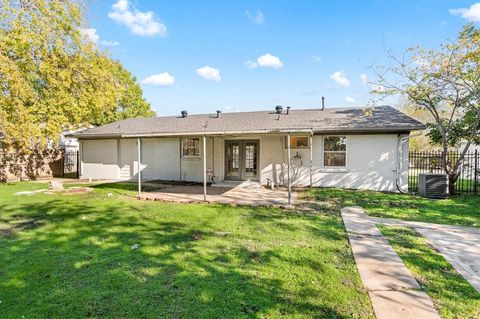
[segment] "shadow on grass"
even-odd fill
[[[28,231],[12,232],[0,239],[0,259],[2,263],[0,270],[0,318],[27,316],[84,318],[89,317],[136,318],[163,317],[168,318],[259,317],[263,315],[282,316],[305,315],[318,318],[349,318],[351,314],[343,313],[317,300],[310,288],[304,287],[294,295],[285,293],[285,280],[269,277],[261,272],[267,261],[285,258],[270,250],[249,250],[241,245],[240,239],[217,233],[199,223],[190,224],[181,218],[171,221],[161,218],[160,214],[146,214],[139,204],[133,205],[127,201],[103,202],[89,202],[87,196],[83,202],[54,199],[41,202],[16,205],[0,205],[0,210],[10,217],[6,224],[14,224],[17,218],[28,216],[37,222]],[[268,215],[263,208],[251,208],[259,222],[274,222],[278,227],[286,216],[279,212]],[[316,235],[343,240],[341,225],[333,226],[326,234],[314,227],[310,228]],[[313,259],[304,258],[296,261],[299,265],[321,270],[323,266]],[[121,190],[131,190],[128,184],[102,184],[93,187],[109,190],[116,186]],[[219,213],[230,208],[218,205]]]

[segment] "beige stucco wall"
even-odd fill
[[[334,169],[323,167],[323,136],[317,135],[313,136],[313,157],[312,166],[313,186],[334,187],[396,191],[395,181],[397,172],[397,157],[399,138],[398,134],[347,135],[347,167],[343,169]],[[142,172],[144,180],[166,180],[203,181],[203,138],[200,136],[200,159],[181,159],[181,138],[142,138]],[[81,142],[81,153],[82,165],[81,174],[83,178],[126,179],[136,179],[138,170],[137,149],[136,139],[125,139],[121,140],[90,140]],[[271,179],[275,184],[285,185],[287,181],[287,151],[285,147],[285,135],[265,135],[259,136],[245,135],[243,136],[231,136],[227,139],[258,139],[260,144],[259,165],[259,180],[264,184]],[[214,172],[216,183],[224,180],[225,148],[225,139],[221,137],[207,137],[207,169]],[[292,176],[293,186],[308,186],[310,182],[310,149],[292,149],[291,156],[299,155],[292,162]],[[403,144],[403,156],[401,163],[402,186],[406,187],[408,163],[408,142]]]

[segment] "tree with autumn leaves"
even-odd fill
[[[440,146],[443,151],[442,166],[449,179],[450,194],[454,194],[454,186],[460,174],[465,155],[472,144],[480,144],[480,29],[475,28],[473,24],[467,24],[459,35],[457,39],[445,43],[436,49],[426,50],[420,47],[410,48],[400,59],[389,52],[391,64],[387,66],[378,66],[374,67],[377,78],[374,93],[385,95],[404,96],[416,109],[428,112],[432,121],[427,123],[428,131],[427,135],[432,143]],[[460,145],[461,141],[466,143],[458,158],[453,162],[448,156],[448,148]]]
[[[85,6],[81,0],[70,1],[54,0],[0,0],[0,129],[3,133],[3,143],[4,151],[28,154],[38,150],[45,150],[48,144],[56,143],[62,131],[103,124],[126,118],[155,116],[150,106],[142,96],[142,90],[134,77],[118,62],[83,36],[81,30],[87,26],[84,17]]]

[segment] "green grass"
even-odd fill
[[[430,296],[443,319],[458,318],[469,319],[480,318],[480,294],[459,274],[455,270],[443,257],[432,248],[428,244],[424,238],[412,229],[403,227],[383,226],[379,225],[380,230],[387,238],[419,283],[424,291]]]
[[[215,205],[161,203],[135,200],[135,185],[121,184],[98,185],[92,193],[71,195],[53,195],[13,196],[14,192],[45,188],[46,184],[21,182],[0,187],[0,318],[252,318],[374,318],[367,292],[362,287],[340,217],[327,210],[289,211],[271,208],[234,207]]]
[[[427,199],[422,197],[405,194],[386,193],[369,191],[359,191],[329,188],[316,188],[304,191],[303,198],[318,201],[322,209],[337,212],[342,208],[346,206],[360,206],[364,208],[369,215],[379,217],[444,224],[480,227],[480,196],[459,196],[444,200]]]

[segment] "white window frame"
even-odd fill
[[[181,143],[182,147],[181,150],[181,155],[183,159],[200,159],[201,157],[201,142],[199,137],[185,137],[181,139]],[[185,155],[184,153],[186,140],[196,139],[197,141],[198,139],[198,151],[196,155]]]
[[[299,137],[303,137],[307,139],[307,146],[294,146],[291,142],[291,149],[309,149],[310,147],[310,139],[308,135],[291,135],[290,137],[291,139],[295,137],[297,138]],[[285,138],[285,148],[287,148],[288,137],[287,135]]]
[[[348,163],[348,145],[349,141],[348,136],[344,135],[326,135],[322,137],[322,165],[325,170],[341,171],[345,171],[347,169]],[[345,151],[325,151],[325,139],[330,137],[344,137],[345,139]],[[325,153],[345,153],[345,165],[343,166],[329,166],[325,165]]]

